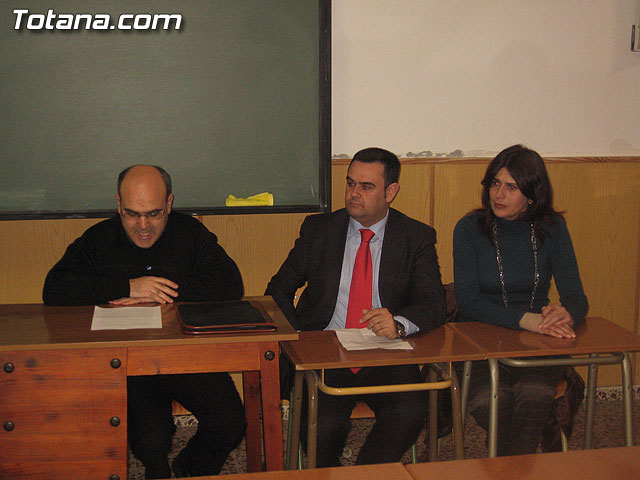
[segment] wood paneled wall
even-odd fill
[[[548,169],[554,187],[556,208],[564,211],[577,255],[582,279],[590,302],[590,314],[605,317],[633,331],[638,332],[638,307],[640,298],[640,157],[624,158],[547,158]],[[480,203],[481,179],[489,159],[404,159],[400,181],[401,190],[393,206],[405,213],[435,227],[438,233],[438,253],[444,282],[453,281],[451,237],[457,220]],[[0,303],[36,303],[41,301],[41,290],[46,273],[62,255],[68,244],[99,219],[73,219],[68,220],[10,221],[0,222]],[[218,235],[221,244],[238,264],[243,276],[246,295],[262,295],[268,281],[285,259],[297,236],[305,214],[207,216],[203,218],[205,225]],[[338,160],[333,163],[332,201],[335,209],[343,207],[345,180],[348,161]],[[619,368],[601,368],[600,385],[620,384]]]

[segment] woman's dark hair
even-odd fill
[[[553,191],[544,162],[537,152],[517,143],[501,151],[488,166],[481,184],[483,185],[482,198],[482,208],[475,211],[485,212],[480,219],[480,225],[481,231],[491,238],[490,232],[494,216],[490,203],[490,190],[492,181],[502,168],[506,168],[515,181],[523,195],[533,202],[528,207],[520,219],[533,223],[537,235],[543,242],[545,233],[541,226],[543,222],[556,223],[558,217],[562,217],[562,214],[553,208]]]

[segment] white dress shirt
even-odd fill
[[[341,277],[336,305],[332,318],[325,330],[345,329],[351,281],[356,254],[361,242],[361,234],[359,229],[366,228],[354,219],[350,218],[348,227],[341,273]],[[373,231],[374,235],[369,243],[372,261],[373,276],[372,297],[372,308],[382,308],[378,286],[379,273],[382,249],[386,225],[389,214],[387,210],[385,217],[377,223],[368,228]],[[407,335],[418,332],[419,328],[403,316],[393,316],[394,319],[404,325]]]

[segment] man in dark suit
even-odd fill
[[[352,280],[359,276],[356,257],[363,243],[368,242],[371,274],[367,281],[373,284],[366,293],[368,306],[362,309],[358,302],[357,327],[367,327],[377,335],[391,339],[434,329],[443,322],[445,311],[444,296],[435,247],[436,235],[434,229],[389,207],[399,191],[400,163],[394,153],[378,148],[367,148],[356,153],[348,169],[345,197],[345,208],[329,214],[308,216],[303,223],[299,237],[285,262],[269,283],[265,294],[272,296],[292,324],[299,330],[330,330],[354,326],[350,307],[355,305]],[[376,414],[376,421],[355,462],[359,464],[397,462],[420,433],[427,411],[426,395],[422,391],[361,396]],[[319,392],[317,466],[322,467],[340,465],[340,458],[350,427],[350,416],[357,398],[325,395]],[[408,383],[420,382],[418,366],[365,367],[354,373],[351,369],[329,370],[324,379],[328,385],[340,387]],[[306,287],[295,308],[293,302],[295,292],[306,283]]]

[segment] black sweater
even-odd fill
[[[130,296],[129,279],[145,276],[166,277],[179,285],[177,301],[206,301],[239,299],[243,294],[243,286],[240,273],[235,263],[217,242],[217,237],[195,218],[176,212],[171,212],[165,229],[160,238],[149,248],[139,248],[129,240],[117,215],[93,226],[71,244],[62,258],[50,271],[46,278],[43,291],[43,301],[49,305],[86,305],[106,303],[111,300]]]

